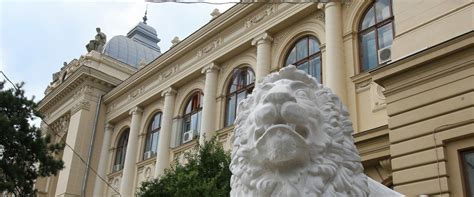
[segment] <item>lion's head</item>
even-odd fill
[[[353,131],[351,122],[348,117],[348,112],[335,94],[320,84],[310,76],[292,66],[288,66],[264,78],[249,97],[239,104],[235,130],[232,139],[233,144],[231,168],[232,174],[231,185],[232,189],[231,196],[368,196],[367,182],[359,156],[351,135]]]

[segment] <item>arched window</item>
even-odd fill
[[[125,161],[127,145],[129,136],[129,133],[130,129],[125,129],[127,130],[123,131],[119,138],[116,150],[115,159],[114,164],[113,171],[119,171],[123,169],[124,161]]]
[[[285,60],[285,66],[290,64],[295,65],[298,69],[303,70],[317,79],[321,84],[322,80],[321,55],[320,46],[318,40],[313,36],[306,36],[301,38],[295,42],[295,44],[291,47]]]
[[[202,98],[203,94],[199,91],[200,92],[195,92],[189,99],[187,102],[185,109],[183,113],[183,120],[182,139],[181,143],[185,143],[191,140],[193,137],[198,135],[200,131],[202,112],[201,114],[202,108]]]
[[[378,59],[378,51],[392,45],[393,37],[393,15],[391,5],[391,0],[375,0],[366,12],[361,21],[359,28],[359,51],[361,68],[361,72],[363,72],[371,69],[377,67],[380,63]]]
[[[240,68],[234,69],[231,80],[227,88],[226,111],[225,126],[229,126],[233,124],[236,117],[236,110],[238,103],[247,97],[247,95],[251,93],[254,87],[255,77],[253,71],[248,67],[244,67]]]
[[[145,146],[143,158],[146,159],[151,158],[151,157],[156,155],[156,152],[159,139],[159,134],[161,127],[161,122],[162,112],[157,112],[159,113],[155,113],[148,127],[147,133],[146,136]]]

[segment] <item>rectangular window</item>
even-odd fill
[[[461,160],[462,172],[464,180],[464,189],[466,193],[466,196],[474,196],[474,149],[469,149],[471,150],[464,151],[460,153],[461,155]]]

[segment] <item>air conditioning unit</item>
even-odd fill
[[[378,60],[379,64],[383,64],[390,61],[391,59],[391,46],[389,46],[378,50]]]
[[[113,170],[114,172],[119,171],[123,169],[122,164],[117,164],[113,166]]]
[[[188,142],[192,140],[193,140],[195,131],[194,130],[190,130],[188,131],[183,134],[182,142],[183,144]]]
[[[152,151],[148,151],[144,153],[144,158],[145,160],[151,158],[153,156],[153,152]]]

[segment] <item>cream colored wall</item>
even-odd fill
[[[429,1],[417,0],[411,1],[393,1],[393,10],[395,18],[395,34],[393,46],[393,59],[395,59],[408,55],[425,47],[430,47],[470,31],[474,30],[474,3],[470,0],[433,0]]]
[[[387,109],[389,115],[390,143],[390,151],[392,159],[393,175],[393,180],[396,190],[408,196],[416,196],[420,194],[451,196],[458,196],[462,190],[462,185],[457,151],[463,148],[474,147],[474,140],[473,135],[474,125],[472,118],[474,113],[473,108],[474,94],[472,90],[472,85],[474,70],[473,64],[474,60],[474,48],[472,48],[472,32],[449,42],[414,56],[410,59],[373,72],[378,82],[386,87]]]

